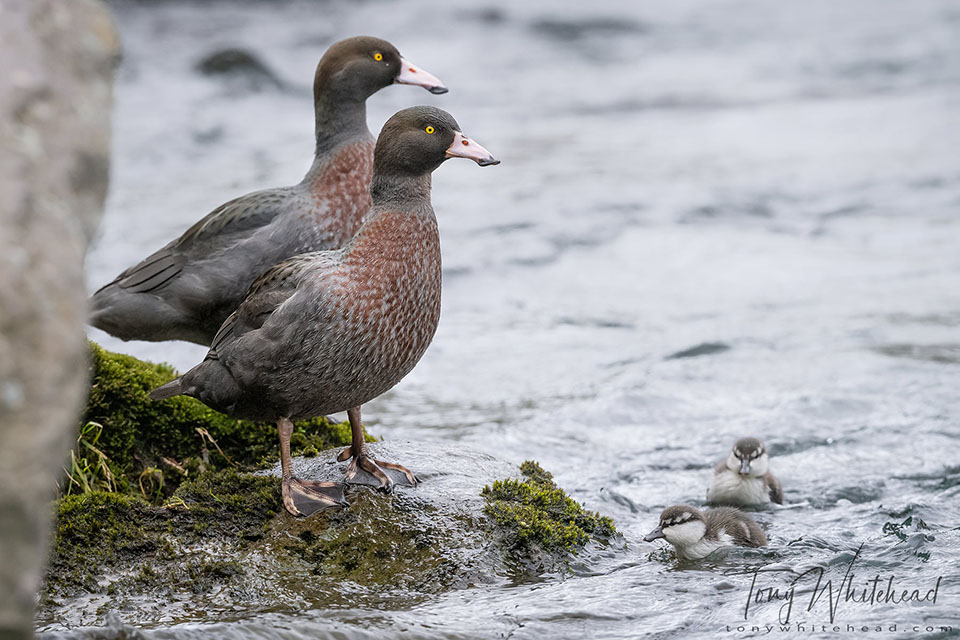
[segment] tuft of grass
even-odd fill
[[[81,427],[75,447],[70,451],[70,469],[64,469],[66,476],[66,487],[61,489],[61,493],[66,495],[90,493],[94,491],[117,491],[117,484],[116,479],[110,467],[110,460],[96,445],[103,431],[103,426],[95,422],[88,422]]]
[[[552,475],[535,462],[526,460],[521,466],[522,480],[510,479],[495,481],[492,486],[485,486],[480,495],[487,501],[483,511],[494,520],[507,537],[510,547],[515,553],[523,554],[535,547],[548,552],[562,551],[575,553],[593,538],[608,539],[617,533],[612,520],[599,514],[587,511],[556,485]]]

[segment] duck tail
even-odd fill
[[[149,392],[149,396],[152,400],[159,401],[183,394],[185,391],[182,384],[182,377],[178,377],[172,381],[154,389]]]

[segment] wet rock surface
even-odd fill
[[[581,552],[581,563],[592,553],[591,533],[601,532],[568,519],[569,508],[582,512],[541,469],[531,481],[528,462],[526,480],[504,480],[517,474],[517,468],[470,449],[405,442],[368,444],[374,457],[401,461],[414,469],[420,481],[417,487],[398,487],[389,495],[361,482],[347,487],[350,508],[325,511],[308,518],[295,518],[281,508],[279,467],[253,475],[230,469],[209,471],[183,483],[164,504],[152,505],[138,496],[101,492],[65,497],[59,501],[56,544],[41,600],[38,622],[41,629],[104,624],[113,616],[127,624],[151,625],[171,620],[209,623],[231,616],[282,611],[289,612],[356,607],[407,607],[430,595],[565,570],[572,556]],[[542,529],[525,534],[520,545],[515,523],[489,515],[491,500],[481,496],[481,486],[490,485],[501,506],[514,499],[504,494],[504,484],[547,498],[528,500],[525,515]],[[297,475],[310,480],[342,480],[346,463],[335,462],[337,450],[328,450],[313,458],[295,459]],[[542,535],[544,531],[564,531],[574,537],[564,540]],[[605,547],[611,529],[595,543]]]
[[[237,92],[255,92],[267,89],[284,89],[284,83],[256,54],[241,48],[226,48],[209,53],[196,64],[196,70],[203,75],[221,79],[227,86],[229,90]]]

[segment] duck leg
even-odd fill
[[[292,514],[296,516],[308,516],[325,508],[350,506],[344,499],[343,487],[342,483],[311,481],[302,480],[294,476],[290,451],[290,440],[293,430],[293,424],[287,417],[281,417],[277,422],[280,441],[282,478],[282,494],[284,507]]]
[[[394,482],[383,469],[391,469],[401,472],[410,486],[414,486],[418,483],[412,472],[402,465],[374,459],[367,455],[365,445],[360,406],[348,410],[348,418],[351,424],[352,436],[352,444],[340,453],[337,460],[342,461],[352,458],[345,472],[345,478],[349,481],[356,476],[358,468],[368,472],[380,481],[380,489],[388,492],[393,489]]]

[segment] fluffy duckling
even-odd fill
[[[763,505],[773,502],[779,504],[783,504],[783,494],[781,484],[769,470],[769,458],[764,444],[758,438],[746,437],[737,440],[726,460],[717,465],[707,491],[707,501],[712,504],[722,504],[738,506],[750,506]]]
[[[746,514],[736,509],[723,507],[702,511],[690,506],[680,505],[669,507],[662,512],[658,526],[642,539],[647,542],[662,538],[674,546],[677,556],[683,559],[694,560],[703,558],[720,548],[730,546],[760,547],[766,545],[766,536],[755,521]]]

